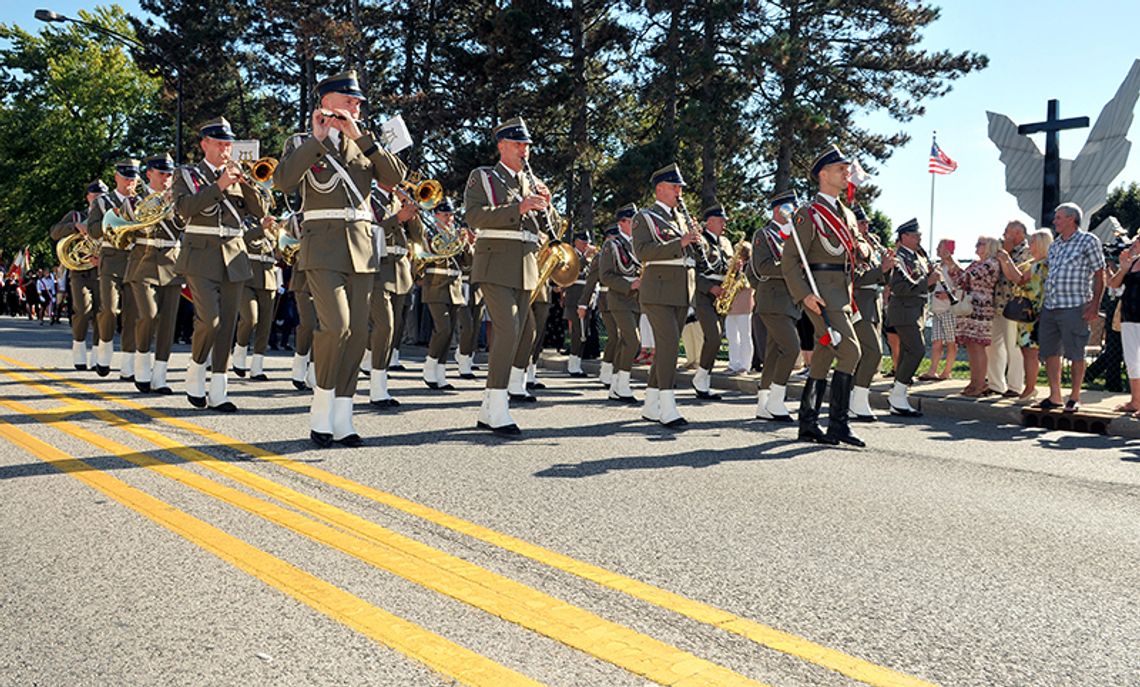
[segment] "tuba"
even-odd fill
[[[56,244],[56,253],[60,263],[64,268],[74,271],[83,271],[95,267],[100,248],[98,241],[86,234],[76,232],[66,236]]]
[[[119,250],[127,250],[136,238],[135,234],[146,232],[152,227],[174,217],[174,202],[172,193],[168,190],[151,193],[138,203],[134,209],[135,220],[133,222],[122,217],[118,207],[104,214],[102,228],[105,239]]]

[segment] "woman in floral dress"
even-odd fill
[[[958,344],[966,346],[970,369],[970,383],[961,393],[966,396],[977,397],[985,395],[987,390],[985,378],[987,366],[986,348],[991,342],[991,324],[994,317],[994,288],[999,275],[997,256],[1002,244],[995,238],[982,236],[976,245],[977,259],[964,270],[960,268],[946,250],[941,257],[956,287],[962,290],[964,299],[968,300],[973,308],[969,315],[956,317],[956,339]]]
[[[999,263],[1005,276],[1015,285],[1013,295],[1027,298],[1032,302],[1034,311],[1039,317],[1044,301],[1044,284],[1047,272],[1047,264],[1046,259],[1049,247],[1053,241],[1053,234],[1047,230],[1039,230],[1027,237],[1031,260],[1015,265],[1008,253],[1003,250],[999,252]],[[1017,401],[1018,405],[1032,403],[1037,395],[1036,384],[1040,366],[1036,329],[1037,321],[1017,323],[1017,342],[1023,357],[1026,384]]]

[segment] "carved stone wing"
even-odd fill
[[[1000,150],[1000,160],[1005,166],[1006,188],[1016,199],[1021,210],[1031,217],[1036,217],[1040,214],[1043,191],[1043,173],[1044,155],[1037,146],[1028,136],[1018,133],[1018,128],[1006,115],[986,111],[989,122],[988,137]]]
[[[1133,112],[1140,94],[1140,58],[1133,63],[1126,78],[1113,98],[1105,105],[1097,119],[1083,148],[1072,164],[1068,193],[1062,192],[1062,199],[1077,203],[1088,217],[1105,204],[1109,186],[1125,167],[1131,145],[1126,137],[1133,120]]]

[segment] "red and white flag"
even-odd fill
[[[957,163],[948,156],[937,144],[936,139],[932,139],[932,146],[928,166],[928,171],[932,174],[941,174],[945,175],[954,172],[957,168]]]
[[[857,159],[852,160],[850,178],[847,189],[847,199],[848,205],[852,205],[854,202],[855,191],[857,187],[861,186],[869,180],[870,176],[861,166]]]

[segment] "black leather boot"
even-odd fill
[[[800,406],[798,415],[799,423],[798,439],[807,442],[831,444],[818,424],[818,420],[823,396],[827,386],[826,379],[820,380],[808,378],[805,383],[800,402]]]
[[[854,382],[853,375],[837,371],[833,373],[831,392],[831,397],[829,403],[829,424],[827,429],[826,438],[832,443],[842,443],[858,447],[864,447],[866,443],[850,431],[849,416],[850,396]]]

